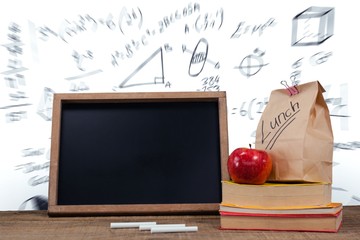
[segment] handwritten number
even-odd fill
[[[219,80],[220,79],[218,75],[216,76],[212,76],[203,78],[201,81],[203,82],[202,85],[202,91],[220,91]]]
[[[240,107],[240,112],[239,112],[241,116],[245,116],[249,113],[247,112],[249,111],[245,110],[244,109],[246,102],[243,102],[241,108]]]

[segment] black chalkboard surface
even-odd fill
[[[49,215],[130,214],[163,214],[216,212],[221,201],[221,180],[228,179],[225,166],[228,153],[226,107],[226,96],[224,92],[190,92],[184,93],[172,92],[167,93],[93,93],[71,94],[54,94],[54,100],[49,192]]]

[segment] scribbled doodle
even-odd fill
[[[267,97],[262,99],[253,98],[252,100],[248,101],[244,101],[239,108],[236,107],[232,108],[232,110],[231,114],[238,114],[243,117],[247,117],[246,116],[250,119],[248,120],[254,120],[254,113],[257,114],[261,115],[266,106],[268,102],[268,98]]]
[[[78,69],[83,72],[86,70],[84,66],[84,60],[87,60],[92,61],[94,58],[94,54],[92,51],[88,50],[87,50],[83,53],[79,53],[79,52],[74,50],[72,54],[73,59],[75,62]],[[97,74],[102,72],[102,70],[101,69],[97,69],[95,70],[89,71],[81,74],[64,78],[67,80],[72,80],[86,77]]]
[[[0,73],[6,76],[4,78],[6,82],[8,87],[13,88],[18,88],[20,85],[23,86],[25,85],[25,78],[22,72],[28,70],[27,68],[22,65],[23,45],[24,45],[21,40],[20,34],[22,33],[21,29],[19,25],[15,23],[10,23],[8,28],[10,32],[8,34],[8,38],[11,42],[3,45],[7,50],[10,55],[8,59],[8,63],[7,67],[9,70]]]
[[[188,6],[185,7],[181,10],[183,11],[176,10],[175,13],[171,13],[170,15],[163,17],[163,19],[159,21],[159,32],[162,33],[172,24],[176,22],[176,21],[186,17],[190,16],[196,12],[200,12],[200,5],[199,3],[195,3],[193,4],[189,3]]]
[[[196,12],[200,11],[200,5],[196,3],[190,4],[186,7],[184,7],[182,11],[177,10],[169,15],[164,17],[158,22],[158,26],[153,28],[146,28],[143,34],[140,34],[140,37],[136,39],[132,39],[127,43],[125,44],[123,48],[115,51],[111,54],[111,62],[114,67],[119,66],[118,61],[127,58],[132,58],[135,54],[140,48],[148,45],[151,38],[156,35],[164,33],[167,28],[168,28],[176,22],[186,17],[190,16]]]
[[[18,36],[13,34],[11,34],[8,36],[9,40],[13,41],[12,43],[6,44],[3,45],[11,55],[15,56],[19,54],[23,54],[23,50],[22,48],[23,44],[20,42],[19,42],[20,40]]]
[[[3,106],[0,106],[0,109],[4,109],[19,108],[31,105],[31,104],[27,102],[29,100],[27,96],[26,87],[25,89],[26,83],[24,72],[29,69],[23,66],[23,57],[24,53],[23,48],[24,44],[21,37],[23,32],[19,24],[12,22],[7,26],[9,31],[7,35],[9,42],[1,46],[5,47],[9,55],[8,58],[7,70],[0,73],[0,74],[4,75],[4,84],[7,88],[6,91],[8,98],[10,104],[7,104]],[[22,120],[27,118],[27,109],[19,109],[15,111],[10,111],[6,112],[5,117],[7,123],[11,123],[18,122]]]
[[[205,31],[209,29],[215,29],[219,30],[222,26],[224,19],[224,12],[222,8],[218,9],[215,14],[207,13],[202,15],[202,14],[199,15],[196,20],[195,24],[195,28],[197,32]]]
[[[35,24],[30,21],[31,31],[39,38],[44,41],[48,40],[52,37],[59,38],[66,43],[70,43],[70,40],[74,37],[78,36],[79,34],[91,31],[96,33],[99,27],[104,27],[109,30],[114,31],[118,30],[125,35],[127,31],[132,31],[132,27],[136,24],[137,29],[141,29],[143,21],[143,16],[139,7],[133,8],[129,11],[125,7],[120,11],[118,19],[112,13],[108,13],[105,18],[101,17],[97,18],[92,16],[89,14],[79,14],[76,18],[71,20],[65,19],[60,23],[57,31],[50,27],[45,25],[37,27]]]
[[[210,64],[214,65],[215,68],[218,69],[220,68],[220,63],[218,62],[216,63],[208,59],[208,53],[209,45],[207,40],[203,38],[201,39],[200,39],[195,48],[192,52],[184,45],[182,47],[183,52],[191,53],[192,55],[191,58],[188,70],[188,74],[193,77],[195,77],[199,75],[202,71],[204,67],[206,62],[210,63]]]
[[[43,155],[45,152],[45,148],[27,148],[22,150],[22,157],[37,156]]]
[[[79,83],[71,82],[70,87],[70,89],[69,90],[73,92],[86,91],[90,89],[88,85],[85,82],[81,81]]]
[[[118,88],[124,88],[138,86],[145,85],[164,84],[165,78],[164,74],[163,57],[163,51],[161,47],[158,49],[141,64],[127,77],[119,84]],[[146,80],[146,78],[150,78],[148,76],[145,78],[134,78],[135,76],[139,74],[140,71],[144,71],[148,69],[149,69],[149,75],[152,71],[152,75],[154,74],[154,70],[158,69],[157,73],[160,75],[156,76],[153,76],[151,80]],[[154,63],[152,64],[150,66],[150,63]],[[155,64],[155,67],[152,65]]]
[[[6,75],[16,74],[23,71],[28,70],[28,69],[22,66],[22,61],[18,59],[9,59],[8,64],[8,68],[10,68],[10,70],[0,73]]]
[[[350,117],[350,116],[344,113],[345,108],[346,110],[347,104],[345,104],[344,98],[327,98],[326,101],[328,105],[333,106],[333,107],[331,110],[331,116],[345,118]],[[342,113],[339,112],[342,111]]]
[[[46,36],[48,32],[49,33],[54,36],[58,37],[66,43],[68,43],[71,38],[81,33],[87,32],[87,31],[91,30],[92,32],[96,32],[98,28],[98,25],[96,20],[88,14],[85,14],[85,16],[81,15],[78,15],[78,18],[74,20],[70,21],[66,19],[64,19],[60,25],[59,29],[59,33],[57,33],[48,27],[47,26],[43,27],[40,28],[39,31],[46,30]],[[109,29],[111,29],[109,23],[112,19],[106,21],[106,23]],[[41,31],[42,37],[44,32],[42,32]]]
[[[340,122],[340,129],[343,130],[349,130],[349,125],[348,120],[350,116],[349,114],[348,101],[348,85],[349,84],[345,83],[344,84],[340,84],[339,89],[339,97],[329,97],[329,93],[332,87],[333,86],[329,85],[323,86],[325,90],[324,97],[329,109],[330,115],[332,117],[338,118]]]
[[[127,48],[127,52],[129,53],[126,54],[123,52],[117,50],[112,53],[111,56],[111,63],[113,67],[118,67],[119,65],[119,60],[124,60],[125,58],[125,54],[129,59],[131,55],[132,57],[132,51]]]
[[[10,123],[11,122],[17,122],[27,118],[27,111],[12,111],[14,112],[10,112],[6,114],[6,122]]]
[[[71,22],[70,21],[65,19],[62,22],[59,29],[59,33],[58,35],[62,41],[63,40],[66,44],[67,43],[70,41],[66,38],[69,37],[74,37],[80,31],[84,31],[88,29],[81,27],[81,25],[78,25],[75,21]]]
[[[50,27],[46,25],[37,25],[29,20],[29,26],[31,43],[34,53],[34,57],[36,57],[38,48],[37,39],[47,41],[52,38],[59,39],[68,44],[72,44],[72,40],[81,34],[92,32],[95,34],[102,34],[97,32],[100,27],[113,31],[117,30],[125,36],[125,41],[122,41],[121,45],[110,54],[111,64],[115,67],[119,67],[119,60],[124,60],[132,58],[141,48],[147,46],[150,42],[152,37],[163,33],[178,21],[182,20],[200,11],[200,4],[196,3],[189,3],[188,5],[169,14],[161,18],[156,26],[149,26],[145,28],[143,24],[145,20],[142,12],[139,7],[123,7],[118,15],[110,13],[105,18],[93,16],[89,14],[79,14],[75,19],[64,19],[58,28]],[[94,52],[88,53],[81,53],[74,51],[73,57],[77,64],[77,67],[83,72],[85,68],[82,64],[84,58],[90,59]],[[90,75],[87,74],[67,77],[67,80],[82,78]],[[101,72],[100,70],[94,70],[89,74],[92,75]],[[206,27],[210,28],[214,22],[210,22]]]
[[[42,26],[37,29],[39,30],[37,30],[40,36],[39,37],[41,40],[46,41],[51,37],[51,35],[55,37],[58,37],[58,34],[54,31],[48,27],[46,26]],[[34,26],[34,24],[33,23],[29,23],[29,25],[31,25],[33,31],[34,29],[33,30]]]
[[[300,83],[301,79],[302,70],[305,59],[305,57],[302,57],[298,59],[290,66],[295,70],[291,72],[290,76],[290,80],[291,80],[293,85],[296,85]],[[330,57],[332,56],[332,52],[327,52],[321,51],[312,55],[309,59],[309,61],[310,65],[315,67],[321,64],[324,64],[328,62]]]
[[[6,77],[4,78],[6,82],[7,87],[12,88],[16,88],[16,89],[20,87],[21,86],[25,86],[25,79],[24,75],[19,73],[15,73],[14,75],[10,77]],[[22,69],[25,70],[27,69]]]
[[[292,64],[292,68],[295,70],[290,74],[290,79],[292,83],[292,85],[298,85],[300,82],[301,72],[301,68],[303,63],[303,58],[301,58],[297,60]]]
[[[47,172],[49,169],[50,165],[50,161],[45,161],[47,162],[41,163],[30,162],[23,164],[22,164],[15,166],[15,170],[21,170],[25,174],[36,173],[45,171]],[[28,180],[28,184],[33,187],[38,185],[47,183],[49,180],[49,176],[47,174],[43,175],[35,175],[31,176]],[[44,149],[35,150],[33,149],[25,149],[26,153],[26,154],[31,154],[26,156],[28,157],[32,157],[42,155],[44,154]]]
[[[332,52],[324,52],[322,51],[317,53],[312,56],[311,56],[310,60],[310,64],[313,65],[313,66],[322,64],[327,62],[332,55]]]
[[[219,84],[220,80],[220,76],[218,75],[215,76],[205,77],[201,79],[202,85],[201,89],[196,90],[198,91],[220,91],[220,86]]]
[[[50,166],[50,162],[49,161],[42,164],[36,164],[35,162],[31,162],[23,164],[17,165],[15,168],[15,170],[23,170],[23,173],[27,174],[33,172],[43,170],[48,170]],[[43,155],[44,152],[42,151],[45,149],[40,149],[36,150],[32,149],[25,149],[27,155],[25,156],[36,156]],[[28,152],[31,151],[30,153]],[[28,155],[29,154],[31,155]]]
[[[344,143],[338,142],[334,142],[334,150],[355,150],[360,149],[360,141],[352,141]]]
[[[15,91],[17,92],[9,93],[10,100],[11,99],[13,101],[17,101],[19,100],[29,98],[26,96],[26,92],[20,91]]]
[[[94,58],[93,56],[93,52],[87,49],[85,53],[80,53],[74,50],[72,56],[74,60],[76,63],[78,69],[82,71],[86,70],[85,69],[83,66],[83,63],[84,59],[88,59],[92,60]]]
[[[239,38],[244,35],[248,34],[252,35],[258,32],[258,36],[261,36],[266,29],[270,27],[274,27],[276,24],[275,19],[273,18],[269,18],[267,22],[260,24],[256,25],[248,24],[244,21],[240,22],[237,27],[235,31],[233,33],[230,38],[232,39],[235,38]]]
[[[47,175],[41,176],[37,175],[33,177],[32,177],[28,180],[28,184],[33,187],[34,187],[41,184],[45,184],[49,182],[49,176]]]
[[[310,7],[295,16],[292,21],[292,46],[302,46],[317,45],[321,44],[333,35],[334,31],[334,15],[335,9],[330,7]]]
[[[136,25],[137,29],[141,29],[143,22],[143,16],[141,11],[139,7],[130,9],[129,11],[125,6],[121,11],[119,17],[119,28],[122,34],[126,35],[125,34],[129,28],[129,31],[132,31],[132,27]]]
[[[247,56],[241,61],[240,65],[235,67],[235,69],[239,69],[242,75],[249,77],[253,76],[259,72],[263,67],[268,65],[270,63],[264,63],[262,57],[264,56],[265,52],[260,50],[257,48],[252,52],[255,54],[251,54]]]

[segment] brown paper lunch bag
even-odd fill
[[[325,90],[318,81],[314,81],[303,84],[297,86],[299,93],[295,95],[290,95],[287,89],[278,89],[271,92],[269,101],[263,112],[257,128],[255,148],[267,151],[271,156],[273,163],[273,168],[268,181],[295,181],[318,182],[332,183],[333,135],[329,111],[322,94]]]

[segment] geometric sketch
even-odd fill
[[[190,76],[198,76],[201,72],[202,71],[206,61],[208,52],[208,43],[206,39],[201,39],[196,46],[193,52],[190,63],[188,72]]]
[[[42,97],[41,97],[37,112],[41,117],[47,121],[51,121],[52,119],[52,110],[53,100],[53,96],[55,92],[51,89],[46,87],[44,87],[44,89]]]
[[[182,49],[184,53],[185,51],[192,54],[192,55],[189,66],[188,73],[190,76],[195,77],[199,75],[202,71],[206,62],[208,62],[214,65],[215,65],[216,70],[220,68],[220,66],[219,62],[216,63],[212,61],[207,58],[208,52],[208,43],[206,39],[202,38],[203,39],[200,39],[195,48],[192,53],[189,49],[187,49],[185,45],[183,45]]]
[[[298,14],[293,18],[292,25],[292,46],[298,46],[319,45],[332,36],[334,31],[334,8],[326,7],[311,7]]]
[[[262,57],[264,56],[265,52],[260,50],[261,49],[256,48],[253,52],[255,54],[251,54],[245,57],[241,62],[239,66],[234,67],[234,68],[238,68],[243,75],[247,77],[253,76],[254,75],[258,73],[262,68],[263,67],[269,64],[269,63],[264,64],[263,61]]]
[[[164,79],[163,54],[161,46],[159,49],[158,49],[148,58],[139,66],[127,77],[126,77],[118,87],[121,88],[144,85],[157,84],[164,84]],[[146,73],[145,77],[142,77],[134,78],[134,76],[139,75],[140,71],[144,74],[145,70],[149,71]],[[155,70],[157,70],[158,75],[152,76],[151,80],[147,80],[148,76],[153,75]],[[157,60],[159,61],[155,61],[154,58]]]

